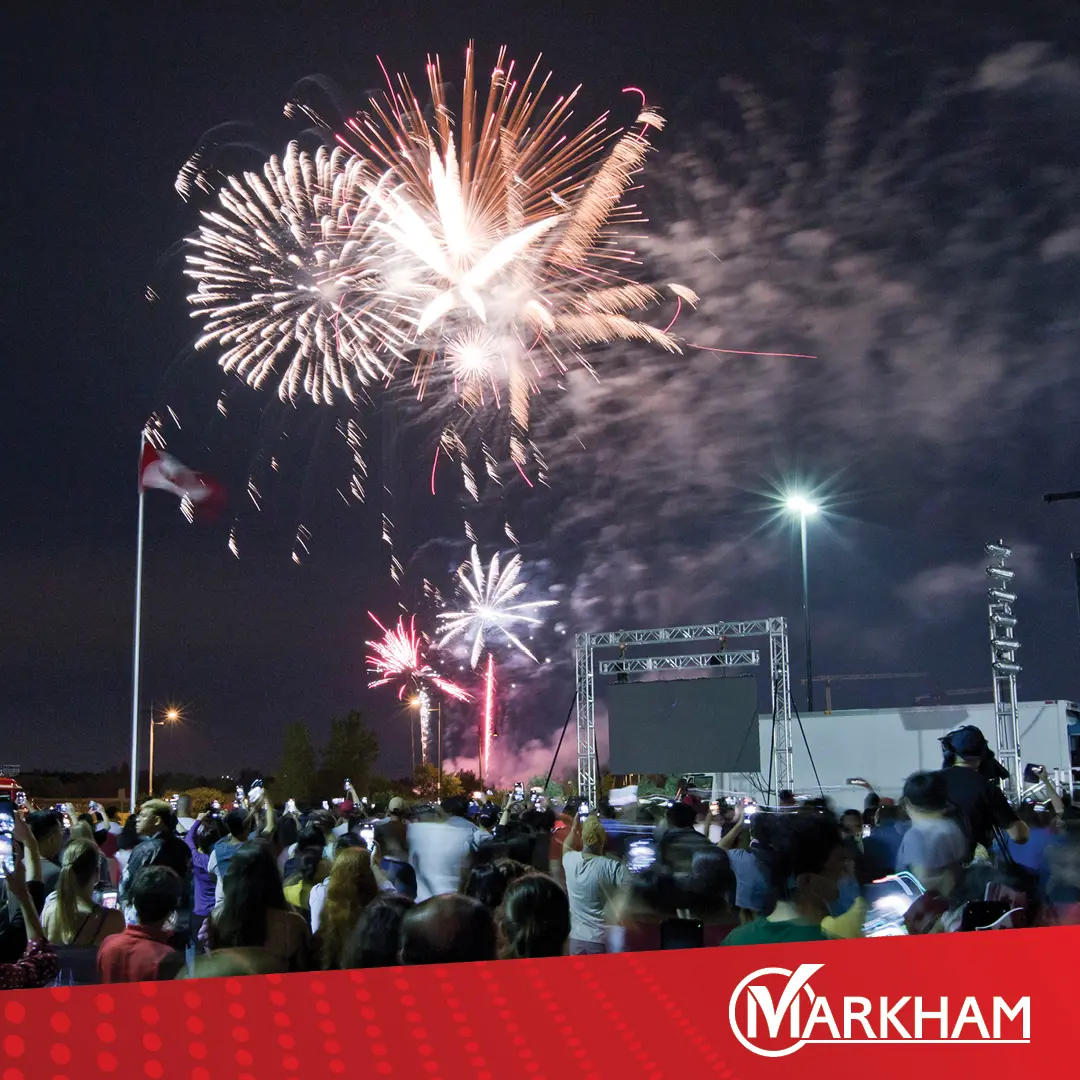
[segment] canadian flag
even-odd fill
[[[180,498],[182,511],[189,521],[200,520],[213,520],[225,504],[225,490],[222,484],[204,474],[193,471],[173,457],[160,451],[149,442],[144,442],[139,473],[140,490],[153,489],[168,491]]]

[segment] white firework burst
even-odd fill
[[[359,185],[364,162],[342,149],[319,149],[312,157],[292,142],[282,158],[272,157],[261,172],[229,178],[218,197],[219,209],[205,212],[198,232],[189,241],[186,275],[197,284],[189,299],[204,326],[196,347],[218,346],[220,366],[257,388],[276,376],[281,400],[293,400],[301,391],[318,402],[332,402],[337,392],[355,401],[356,388],[389,375],[389,366],[404,344],[398,324],[384,314],[385,297],[377,275],[380,247],[368,216],[350,193]]]
[[[442,636],[439,646],[444,646],[458,637],[472,637],[471,666],[475,669],[490,633],[498,633],[536,663],[537,658],[514,632],[513,627],[536,627],[544,621],[535,614],[541,609],[555,606],[557,602],[549,600],[517,602],[527,584],[518,580],[522,566],[520,554],[512,556],[503,567],[498,552],[493,556],[486,571],[480,559],[477,547],[473,545],[469,562],[460,569],[458,575],[461,591],[469,603],[463,610],[439,613]]]

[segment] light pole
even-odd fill
[[[180,720],[181,716],[179,709],[172,707],[167,709],[162,720],[154,720],[153,704],[150,711],[149,756],[148,795],[153,797],[154,751],[155,740],[154,729],[158,726],[164,726],[168,723],[174,723]]]
[[[808,571],[807,519],[817,513],[819,506],[805,496],[796,494],[788,497],[785,504],[788,511],[799,516],[801,545],[801,558],[806,665],[807,705],[808,712],[814,712],[813,697],[812,645],[809,608]]]

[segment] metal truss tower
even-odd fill
[[[1020,646],[1014,635],[1017,620],[1012,609],[1017,598],[1012,583],[1015,573],[1006,566],[1012,550],[1000,542],[985,544],[985,552],[997,561],[985,569],[992,582],[989,592],[989,627],[993,681],[997,757],[1008,773],[1007,793],[1012,800],[1019,800],[1023,788],[1017,684],[1017,674],[1023,669],[1016,661],[1016,651]]]
[[[773,790],[794,789],[791,722],[792,714],[789,648],[785,618],[639,630],[577,634],[575,638],[576,672],[578,792],[592,805],[597,805],[598,787],[595,722],[596,675],[624,678],[629,673],[659,670],[691,670],[721,667],[758,666],[761,654],[752,650],[728,651],[728,639],[769,637],[771,699],[774,723],[771,770]],[[700,652],[700,646],[657,656],[627,655],[628,651],[651,645],[670,645],[716,642],[711,652]],[[619,658],[596,661],[596,650],[616,650]]]

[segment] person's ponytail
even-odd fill
[[[53,936],[59,939],[56,944],[71,944],[75,934],[77,911],[78,888],[73,867],[67,864],[61,870],[57,881],[56,890],[54,931]]]
[[[53,943],[68,945],[73,943],[78,931],[80,923],[78,907],[79,893],[95,877],[98,867],[98,850],[95,844],[89,841],[76,839],[70,842],[64,852],[63,861],[56,888],[55,913],[50,937],[60,939]]]

